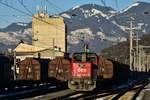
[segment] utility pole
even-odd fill
[[[130,49],[129,53],[130,55],[130,60],[129,58],[130,62],[130,69],[133,70],[133,64],[132,66],[133,58],[132,54],[133,48],[133,27],[132,29],[133,23],[131,19],[130,24]]]
[[[125,28],[130,31],[129,36],[130,43],[129,50],[129,54],[130,58],[129,59],[130,69],[132,70],[136,69],[134,67],[136,66],[133,66],[133,58],[134,60],[133,53],[133,30],[138,30],[138,27],[133,27],[133,18],[131,16],[130,24],[130,28]]]
[[[136,62],[137,63],[134,65],[139,67],[140,63],[139,65],[139,41],[140,39],[138,37],[138,32],[136,35],[136,57],[135,55]]]
[[[13,69],[14,80],[16,80],[16,51],[14,51],[14,56],[13,54],[14,58],[14,62]]]
[[[148,67],[149,67],[149,63],[150,59],[149,59],[145,61],[145,58],[146,56],[150,58],[150,56],[145,53],[144,50],[145,49],[150,49],[150,46],[139,45],[139,59],[138,57],[139,61],[140,71],[146,71],[145,68]],[[146,68],[149,70],[150,68]]]

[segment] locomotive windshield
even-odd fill
[[[73,59],[76,61],[82,61],[82,55],[79,53],[78,55],[77,53],[73,55]]]
[[[88,56],[87,59],[87,61],[92,62],[96,61],[96,57],[94,56]]]
[[[97,57],[95,53],[88,53],[82,52],[84,53],[74,53],[73,56],[73,61],[84,62],[95,62],[97,59]]]

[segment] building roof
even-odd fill
[[[38,47],[31,45],[23,43],[21,43],[13,50],[17,53],[35,53],[40,52],[48,49],[46,48]]]

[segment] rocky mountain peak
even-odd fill
[[[68,51],[71,52],[75,51],[79,51],[82,49],[83,43],[80,38],[81,35],[84,35],[86,38],[85,42],[87,42],[90,46],[89,48],[95,52],[100,52],[102,49],[118,43],[119,42],[126,41],[129,35],[127,30],[125,29],[130,26],[129,25],[128,21],[130,21],[131,14],[134,19],[134,26],[138,26],[139,30],[134,31],[135,35],[138,32],[139,36],[145,34],[149,34],[150,30],[150,21],[149,16],[144,15],[144,12],[149,12],[150,10],[150,3],[138,2],[137,2],[124,9],[121,13],[117,13],[113,8],[109,7],[105,7],[100,5],[94,4],[89,4],[78,6],[76,6],[66,11],[59,14],[59,16],[63,17],[67,25],[68,31],[67,35],[68,43]],[[18,22],[20,23],[13,23],[5,28],[4,29],[0,29],[0,39],[4,41],[0,41],[0,46],[1,48],[14,47],[19,41],[21,39],[28,42],[29,43],[31,43],[31,23],[24,23]],[[7,37],[12,37],[10,38]]]

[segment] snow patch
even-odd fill
[[[104,39],[106,38],[105,33],[101,32],[97,32],[98,37],[103,40]]]
[[[22,32],[23,31],[19,32],[0,32],[0,41],[1,39],[0,43],[3,43],[1,44],[5,43],[5,45],[15,45],[19,43],[21,39],[22,40],[24,40],[22,41],[29,43],[27,42],[32,41],[30,39],[32,30],[33,29],[29,28],[27,29],[26,29]]]
[[[82,11],[83,14],[84,12],[84,17],[86,18],[94,16],[99,14],[103,17],[107,17],[108,16],[101,11],[94,8],[90,10],[83,10],[82,8],[81,12]]]
[[[20,41],[14,37],[16,37],[17,36],[13,36],[13,32],[11,37],[9,33],[6,33],[0,32],[0,41],[1,39],[0,43],[5,43],[7,45],[16,44],[16,43]]]
[[[138,26],[142,27],[144,24],[145,23],[138,23]]]
[[[27,23],[17,22],[19,23],[15,23],[20,26],[24,26],[24,27],[28,25]]]
[[[78,44],[80,40],[83,40],[83,36],[85,41],[91,41],[89,40],[94,39],[95,36],[92,32],[90,28],[86,28],[84,29],[78,29],[74,31],[71,31],[71,36],[70,34],[67,38],[69,43],[72,44]]]
[[[124,37],[106,37],[105,39],[108,41],[116,43],[121,42],[127,41],[128,40]]]
[[[148,25],[149,24],[145,24],[146,28]]]
[[[112,23],[119,27],[120,28],[124,31],[126,30],[125,26],[120,26],[122,25],[117,24],[117,22],[113,20]]]
[[[135,3],[123,10],[123,12],[125,12],[130,9],[130,8],[135,7],[139,5],[139,3]]]
[[[76,9],[80,7],[78,4],[77,6],[73,7],[72,10]]]
[[[147,33],[146,32],[145,28],[144,30],[142,30],[143,33]]]
[[[109,42],[113,42],[117,43],[118,42],[122,42],[128,40],[124,37],[109,37],[104,34],[106,33],[101,32],[97,32],[97,36],[102,40],[109,41]]]
[[[69,44],[78,44],[79,42],[78,38],[76,36],[72,35],[68,35],[67,38]]]
[[[32,29],[30,28],[26,29],[25,29],[23,33],[23,34],[28,35],[30,35],[31,37]]]
[[[85,13],[89,13],[89,10],[85,10]]]
[[[112,10],[108,12],[112,13],[110,14],[116,14],[117,12]]]
[[[108,12],[112,13],[110,15],[106,17],[106,19],[110,19],[112,17],[117,15],[117,12],[112,10]]]
[[[93,13],[93,15],[91,16],[98,14],[99,14],[103,17],[107,17],[107,15],[102,12],[101,11],[94,8],[91,10]]]
[[[61,16],[71,19],[71,17],[67,14],[65,13],[61,15]]]

